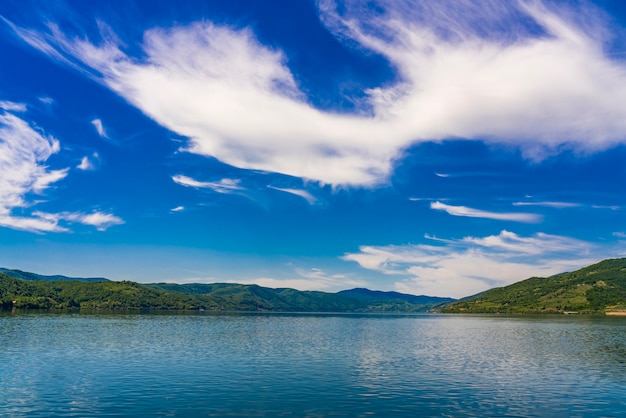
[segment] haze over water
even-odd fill
[[[343,416],[568,416],[623,416],[626,406],[626,319],[591,317],[542,317],[295,315],[242,314],[224,315],[198,314],[28,314],[0,315],[0,343],[3,348],[0,370],[0,416],[285,416],[308,417]]]

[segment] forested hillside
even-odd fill
[[[419,297],[420,303],[413,303],[403,300],[411,295],[401,295],[395,299],[387,296],[378,298],[374,297],[365,300],[336,293],[301,291],[286,288],[274,289],[253,285],[229,284],[188,284],[182,285],[161,283],[151,284],[143,284],[127,281],[116,282],[107,280],[91,282],[67,280],[21,280],[0,273],[0,306],[4,309],[99,309],[108,310],[125,309],[243,311],[340,312],[422,312],[442,303],[441,298]]]
[[[610,259],[573,272],[564,273],[545,278],[534,277],[500,288],[496,288],[451,304],[440,310],[449,313],[567,313],[571,312],[582,313],[609,313],[626,310],[626,259]]]

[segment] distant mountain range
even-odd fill
[[[114,310],[119,309],[153,309],[231,311],[318,312],[353,312],[358,313],[381,312],[424,312],[443,303],[455,301],[451,298],[407,295],[395,292],[372,291],[367,289],[355,289],[334,293],[295,290],[286,288],[274,289],[260,286],[224,283],[210,284],[173,284],[163,283],[143,284],[127,281],[116,282],[101,278],[72,278],[64,276],[47,276],[15,270],[0,269],[0,304],[1,308],[44,309],[69,309],[73,308]]]
[[[0,273],[6,274],[7,276],[23,280],[38,281],[55,281],[59,280],[76,281],[90,282],[105,281],[109,280],[105,278],[78,278],[70,277],[59,275],[47,276],[29,272],[25,272],[20,270],[14,269],[0,268]]]
[[[147,309],[290,312],[421,312],[432,311],[446,313],[567,313],[626,315],[626,258],[606,260],[573,272],[563,273],[545,278],[534,277],[503,287],[493,289],[461,299],[409,295],[396,292],[386,292],[359,288],[332,293],[313,291],[301,291],[285,288],[274,289],[260,286],[226,283],[204,284],[174,284],[164,283],[142,284],[129,281],[116,282],[101,278],[72,278],[64,276],[45,276],[18,270],[0,269],[0,308],[53,309],[77,308],[90,309]]]
[[[355,289],[339,291],[338,294],[364,301],[403,301],[411,304],[420,305],[432,305],[433,303],[440,304],[454,301],[457,299],[443,297],[419,296],[400,293],[392,291],[385,291],[371,290],[364,288],[355,288]]]
[[[620,259],[609,259],[573,272],[559,274],[546,278],[533,277],[504,287],[492,289],[470,297],[464,298],[444,306],[439,311],[446,313],[573,313],[626,315],[626,258]]]

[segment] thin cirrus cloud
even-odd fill
[[[271,189],[298,196],[307,201],[310,205],[314,205],[317,201],[317,200],[311,193],[307,191],[302,189],[284,188],[277,187],[269,185],[267,187]]]
[[[10,101],[4,101],[0,100],[0,109],[7,111],[14,112],[25,112],[27,109],[26,105],[21,103],[17,103]]]
[[[61,213],[59,218],[87,225],[95,226],[99,231],[104,231],[110,227],[116,225],[120,225],[124,223],[122,219],[110,213],[96,211],[88,214],[82,213]]]
[[[56,231],[60,230],[57,225],[39,217],[13,216],[13,209],[29,207],[30,203],[27,199],[28,194],[41,194],[55,183],[66,177],[69,169],[50,170],[44,164],[50,156],[60,151],[59,141],[52,137],[43,135],[32,127],[25,121],[9,111],[24,111],[21,105],[3,102],[1,108],[5,111],[0,111],[0,171],[2,175],[0,179],[0,225],[16,229],[43,231]]]
[[[530,223],[536,223],[541,221],[542,217],[538,214],[526,213],[503,213],[486,211],[467,207],[465,206],[457,206],[445,204],[441,202],[437,201],[430,204],[431,209],[444,211],[449,214],[455,216],[481,218],[496,220]]]
[[[108,136],[103,124],[102,120],[98,118],[94,118],[91,122],[99,136],[102,138],[108,138]]]
[[[76,168],[80,170],[86,171],[93,170],[94,168],[93,163],[89,160],[90,159],[86,156],[82,158],[80,163],[79,164]]]
[[[78,169],[84,171],[91,171],[96,169],[96,166],[94,162],[99,160],[99,154],[96,152],[89,156],[84,156],[81,160],[81,162],[75,167]]]
[[[521,1],[489,0],[458,2],[379,0],[375,6],[365,8],[362,1],[318,1],[319,18],[338,39],[384,56],[397,72],[397,81],[367,90],[363,108],[353,114],[318,110],[308,103],[283,52],[260,43],[250,29],[237,29],[204,21],[182,26],[149,29],[144,32],[141,56],[131,56],[122,50],[121,41],[100,21],[101,39],[94,44],[85,37],[71,37],[52,24],[43,30],[19,27],[7,21],[22,40],[58,62],[96,78],[161,125],[190,139],[184,151],[214,157],[236,167],[282,173],[336,185],[372,185],[386,181],[402,151],[416,142],[455,138],[466,138],[518,145],[529,157],[539,159],[563,145],[591,152],[623,142],[626,129],[626,65],[605,52],[611,23],[593,6]]]
[[[64,221],[78,223],[93,226],[100,231],[104,231],[112,226],[124,224],[124,221],[120,218],[112,214],[103,212],[95,211],[91,213],[69,212],[54,213],[54,214],[36,211],[32,214],[39,218],[59,227],[59,231],[68,231],[68,229],[60,226],[58,226],[60,221]]]
[[[235,283],[250,284],[256,284],[262,286],[273,288],[292,288],[302,290],[326,290],[326,291],[343,289],[351,287],[363,287],[365,282],[353,278],[345,274],[330,274],[321,269],[317,268],[306,269],[296,268],[294,277],[282,278],[263,277],[248,279],[237,279]]]
[[[77,212],[66,212],[53,214],[35,210],[28,214],[27,209],[36,204],[29,198],[33,195],[41,195],[68,175],[69,168],[51,170],[45,164],[50,157],[60,151],[60,144],[58,140],[35,129],[26,121],[11,112],[24,112],[27,106],[10,102],[0,102],[0,173],[0,227],[41,233],[46,232],[69,232],[68,228],[60,224],[62,222],[77,223],[94,226],[99,230],[104,230],[111,226],[123,223],[121,219],[114,215],[97,211],[89,214]],[[21,211],[21,215],[13,214],[16,209]]]
[[[534,276],[545,277],[565,271],[569,271],[597,261],[608,254],[599,254],[592,244],[572,238],[541,233],[526,237],[504,230],[500,234],[483,237],[466,237],[462,239],[444,240],[425,236],[435,244],[424,244],[397,246],[361,246],[358,252],[344,255],[343,260],[356,262],[363,268],[376,271],[396,278],[395,287],[398,291],[415,294],[441,295],[461,297],[477,293],[494,287],[507,285]]]
[[[188,187],[202,189],[209,189],[221,194],[229,194],[245,190],[240,184],[239,186],[240,180],[224,178],[216,182],[205,182],[199,181],[187,176],[181,175],[176,175],[172,176],[172,180],[176,183],[183,186]]]
[[[592,208],[596,209],[600,209],[607,210],[617,211],[622,209],[622,207],[617,205],[592,205]]]
[[[557,209],[570,208],[580,207],[581,204],[570,202],[546,201],[538,201],[536,202],[513,202],[513,206],[536,206],[553,208]]]

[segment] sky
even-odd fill
[[[529,278],[571,271],[607,258],[626,257],[626,4],[620,1],[460,0],[451,1],[383,0],[183,0],[113,0],[108,2],[3,0],[0,9],[0,266],[44,274],[154,282],[197,283],[231,282],[331,292],[358,287],[431,296],[462,297]]]

